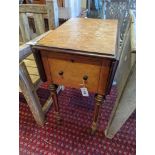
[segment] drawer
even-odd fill
[[[99,80],[100,75],[101,65],[97,64],[90,64],[78,61],[72,61],[59,59],[53,58],[48,58],[48,63],[51,76],[51,80],[56,84],[62,84],[62,85],[79,89],[83,83],[83,77],[86,76],[89,78],[86,81],[86,86],[88,90],[89,91],[93,92],[97,92]],[[60,72],[64,74],[60,76]]]

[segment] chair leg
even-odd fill
[[[42,108],[40,104],[39,99],[36,93],[36,90],[35,90],[31,80],[28,73],[25,65],[24,62],[22,62],[19,67],[19,81],[20,87],[28,104],[33,115],[35,120],[37,123],[37,124],[42,126],[44,124],[45,118]]]

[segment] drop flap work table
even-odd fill
[[[118,52],[118,20],[108,20],[84,18],[72,18],[62,25],[55,30],[52,31],[42,38],[34,45],[32,46],[34,55],[39,71],[40,76],[43,82],[48,81],[51,94],[53,99],[53,103],[55,110],[55,117],[59,122],[61,118],[61,114],[59,112],[59,106],[57,97],[55,84],[79,89],[82,87],[87,88],[88,92],[92,92],[96,93],[95,97],[94,112],[92,120],[91,129],[92,132],[95,132],[97,128],[97,122],[100,108],[102,101],[109,92],[110,90],[118,62],[117,58]]]

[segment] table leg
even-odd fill
[[[49,87],[50,92],[51,90],[51,95],[53,100],[53,104],[54,106],[55,112],[54,112],[56,120],[57,120],[57,123],[60,123],[61,119],[59,109],[58,99],[57,95],[56,88],[55,84],[50,84]]]
[[[97,129],[97,123],[100,109],[102,101],[102,100],[104,96],[97,94],[97,96],[95,98],[95,106],[93,118],[93,122],[91,126],[91,133],[94,134]]]

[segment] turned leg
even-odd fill
[[[56,88],[55,84],[50,84],[49,89],[51,91],[51,95],[53,100],[53,103],[55,111],[55,113],[54,111],[55,117],[58,123],[61,121],[59,110],[58,98],[57,95]]]
[[[97,123],[99,114],[102,101],[103,97],[102,95],[97,94],[97,96],[95,98],[95,107],[94,111],[93,120],[91,127],[91,132],[92,134],[95,133],[96,129],[97,131]]]

